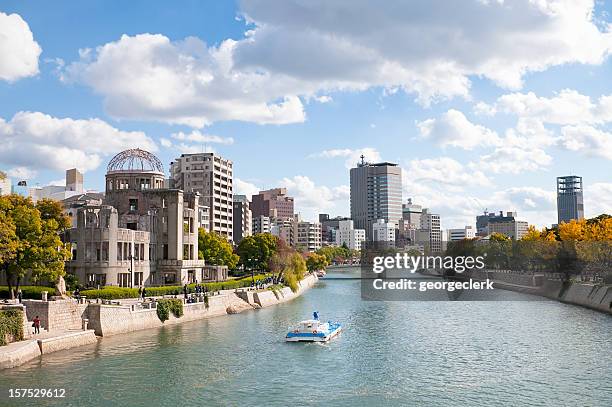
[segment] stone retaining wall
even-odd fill
[[[39,356],[40,356],[40,349],[36,340],[28,340],[16,343],[0,348],[0,369],[12,368],[23,364]]]
[[[234,292],[216,296],[209,296],[208,307],[204,303],[184,304],[184,315],[176,319],[171,313],[168,320],[162,323],[158,318],[156,309],[133,310],[128,306],[119,306],[96,304],[90,304],[86,314],[89,321],[89,327],[95,331],[96,335],[107,336],[140,330],[154,328],[222,315],[237,313],[245,310],[278,304],[292,299],[298,296],[305,290],[313,286],[318,279],[315,275],[309,274],[299,285],[298,291],[294,293],[286,287],[279,291],[278,299],[271,290],[267,290],[259,292]]]
[[[93,330],[88,330],[86,331],[78,331],[55,337],[44,339],[39,339],[38,344],[41,354],[49,353],[61,350],[68,349],[97,342],[97,338]]]
[[[23,303],[26,307],[27,318],[30,322],[38,315],[41,321],[41,327],[49,331],[76,329],[81,329],[82,325],[82,320],[86,315],[88,304],[79,304],[74,300],[69,299],[65,300],[46,301],[36,300],[23,300]]]

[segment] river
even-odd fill
[[[194,405],[271,406],[305,405],[354,406],[412,405],[435,406],[520,406],[612,406],[612,318],[608,315],[553,301],[512,301],[525,298],[523,293],[503,292],[504,302],[374,302],[361,300],[358,279],[319,281],[315,287],[293,301],[264,309],[102,339],[97,344],[46,355],[40,360],[0,373],[0,405],[141,406],[190,406]],[[325,345],[283,342],[288,326],[311,315],[317,309],[323,318],[341,321],[347,327],[340,337]],[[65,399],[8,400],[8,388],[43,388],[66,389]],[[327,274],[336,277],[358,276],[358,269]]]

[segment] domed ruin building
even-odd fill
[[[126,287],[169,285],[181,285],[195,282],[223,280],[227,278],[227,267],[205,266],[204,260],[198,260],[198,230],[203,214],[208,212],[208,208],[201,205],[199,193],[169,188],[162,163],[155,155],[140,149],[130,149],[120,153],[110,160],[107,168],[104,199],[102,205],[85,205],[77,210],[76,226],[65,233],[65,241],[72,245],[72,258],[67,264],[67,272],[75,274],[81,284],[88,286],[116,285]]]

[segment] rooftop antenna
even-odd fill
[[[364,162],[365,157],[362,153],[360,157],[361,159],[361,165],[365,165],[365,160]]]

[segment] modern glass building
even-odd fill
[[[572,219],[579,220],[584,218],[583,187],[582,176],[569,176],[557,177],[557,198],[558,224],[570,222]]]

